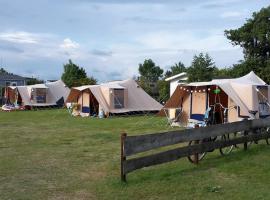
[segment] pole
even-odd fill
[[[126,133],[122,133],[121,136],[121,181],[126,182],[126,174],[124,174],[124,161],[126,161],[126,156],[124,154],[124,142],[126,138],[127,134]]]
[[[199,155],[197,152],[194,156],[194,164],[198,165],[199,161]],[[195,143],[195,145],[199,144],[199,140],[196,140]],[[199,128],[199,125],[197,124],[196,123],[195,128]]]

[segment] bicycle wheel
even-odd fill
[[[197,162],[195,160],[195,155],[189,155],[191,156],[187,156],[189,161],[192,163],[193,163]],[[204,153],[199,153],[198,156],[198,161],[201,161],[204,157],[206,154],[206,152],[202,152]],[[190,141],[189,144],[189,146],[195,145],[196,143],[196,141]],[[200,139],[199,144],[203,143],[202,139],[201,141]]]
[[[268,127],[264,127],[266,128],[261,128],[260,130],[261,134],[265,133],[270,134],[270,128]],[[264,139],[266,140],[266,144],[269,145],[269,138]]]
[[[232,146],[224,147],[220,148],[219,150],[221,154],[222,155],[224,155],[222,156],[230,154],[234,147],[234,145],[230,145]],[[230,140],[230,135],[228,134],[224,135],[222,135],[221,140],[223,141]]]
[[[265,128],[267,133],[270,134],[270,128],[268,127],[266,128]],[[269,145],[269,138],[266,139],[266,144]]]

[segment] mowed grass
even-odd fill
[[[0,113],[0,200],[31,199],[35,200],[48,199],[152,199],[270,199],[270,148],[263,141],[258,145],[253,145],[246,153],[241,149],[234,151],[230,156],[222,157],[217,151],[207,154],[206,158],[197,166],[192,165],[185,158],[177,161],[143,169],[130,173],[127,177],[128,183],[121,183],[119,174],[120,168],[120,132],[126,132],[130,135],[135,134],[144,134],[171,129],[166,124],[166,119],[152,116],[130,117],[116,117],[108,119],[78,118],[73,118],[64,110],[45,110],[41,111],[15,112],[11,113]]]

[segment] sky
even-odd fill
[[[94,76],[100,82],[131,78],[138,75],[138,64],[150,58],[159,66],[166,70],[172,65],[180,61],[189,66],[194,55],[203,52],[208,52],[219,68],[231,66],[243,58],[242,49],[231,44],[224,35],[224,30],[237,28],[244,24],[247,19],[251,17],[254,11],[258,11],[263,7],[269,6],[269,0],[206,0],[202,1],[196,0],[37,0],[0,0],[0,65],[10,72],[24,76],[37,77],[44,80],[59,79],[63,71],[63,66],[70,58],[75,63],[84,68],[89,76]]]

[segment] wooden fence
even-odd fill
[[[193,155],[198,159],[198,154],[210,151],[214,149],[217,149],[239,144],[244,144],[244,148],[246,151],[248,142],[261,140],[270,138],[270,133],[262,128],[270,127],[270,121],[269,117],[264,119],[246,120],[244,121],[225,124],[220,124],[201,128],[187,129],[179,131],[174,131],[144,135],[132,136],[127,136],[126,132],[121,135],[121,180],[126,182],[126,175],[133,171],[141,168],[173,161],[181,158]],[[144,156],[136,156],[136,154],[176,144],[180,144],[182,142],[184,146]],[[225,140],[218,140],[200,143],[197,142],[207,138],[221,136],[228,134],[241,132],[239,137],[232,138]],[[193,145],[185,145],[191,141],[198,141]],[[133,156],[133,158],[128,159],[129,156]]]

